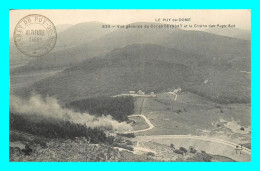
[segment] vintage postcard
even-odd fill
[[[161,161],[182,162],[220,162],[251,161],[251,10],[246,10],[9,10],[10,23],[9,27],[10,63],[10,161],[62,161],[69,162],[73,161],[88,162],[128,161],[157,162]]]

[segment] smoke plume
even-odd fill
[[[40,95],[34,94],[28,99],[30,100],[24,100],[16,96],[12,95],[10,97],[10,111],[12,112],[21,113],[25,115],[35,115],[42,116],[46,118],[50,118],[62,120],[66,120],[75,123],[80,124],[84,124],[88,127],[99,127],[103,128],[112,129],[119,132],[123,132],[131,130],[132,128],[130,125],[125,122],[119,122],[115,120],[113,120],[112,116],[108,115],[106,116],[98,117],[91,115],[88,113],[83,113],[75,112],[72,110],[64,108],[61,107],[58,102],[56,98],[50,97],[42,98]]]

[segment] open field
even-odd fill
[[[201,97],[188,92],[182,92],[178,97],[176,101],[173,100],[170,95],[166,94],[167,93],[158,94],[158,98],[154,99],[146,99],[142,109],[142,113],[151,121],[155,128],[151,130],[146,132],[138,133],[138,135],[186,135],[184,134],[214,136],[219,137],[223,139],[232,140],[239,143],[246,142],[250,141],[251,134],[250,125],[251,124],[250,117],[250,105],[244,104],[236,104],[222,105],[218,104],[208,101]],[[244,130],[240,130],[243,126]]]
[[[142,141],[138,144],[140,147],[141,148],[145,148],[147,152],[148,151],[153,151],[154,155],[155,153],[154,159],[160,161],[224,161],[222,162],[229,161],[234,161],[234,160],[228,157],[206,153],[203,153],[197,149],[196,148],[197,152],[195,153],[187,152],[185,155],[181,154],[175,153],[173,148],[169,145],[164,143],[159,143],[155,141]],[[175,148],[180,148],[176,146]],[[142,154],[141,151],[140,154]]]
[[[136,149],[140,149],[142,151],[153,151],[159,161],[160,156],[166,160],[196,160],[197,156],[190,156],[185,158],[168,153],[163,155],[165,148],[160,147],[164,144],[168,146],[173,143],[175,147],[183,147],[188,149],[191,146],[200,151],[205,151],[211,155],[211,161],[251,161],[251,150],[244,146],[242,151],[236,150],[239,144],[248,144],[251,140],[250,115],[250,105],[244,104],[238,104],[220,105],[188,92],[183,92],[176,98],[166,93],[159,94],[156,99],[145,98],[136,100],[136,112],[140,113],[138,116],[145,119],[138,123],[142,125],[146,124],[154,126],[150,129],[144,128],[141,130],[135,128],[136,138],[131,139],[138,142]],[[157,148],[151,145],[151,142],[157,143]]]
[[[232,159],[232,160],[239,161],[250,161],[251,159],[251,150],[248,149],[244,147],[240,155],[240,151],[236,151],[236,144],[220,140],[204,137],[196,136],[182,135],[178,136],[164,135],[157,135],[153,136],[139,136],[134,139],[134,140],[138,141],[142,141],[145,145],[145,147],[151,150],[153,150],[157,153],[161,153],[161,149],[160,145],[164,144],[170,147],[171,144],[174,144],[175,148],[178,148],[183,147],[187,149],[189,149],[190,146],[194,147],[197,151],[205,151],[210,154],[215,155],[225,156]],[[152,142],[155,142],[160,144],[156,146],[152,146],[148,144]],[[169,153],[173,150],[167,150]]]
[[[138,116],[133,116],[128,118],[132,121],[134,121],[134,123],[132,125],[133,129],[136,130],[141,130],[149,128],[149,126],[142,117]]]

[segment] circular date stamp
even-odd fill
[[[56,43],[57,38],[57,34],[56,29],[53,23],[47,17],[37,14],[34,14],[26,16],[19,21],[16,26],[14,32],[14,41],[17,48],[24,54],[28,56],[36,57],[45,55],[53,49]]]

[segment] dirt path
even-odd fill
[[[142,117],[149,126],[149,128],[144,129],[140,130],[132,131],[130,132],[135,133],[141,132],[148,131],[154,128],[154,126],[148,119],[145,115],[139,114],[141,115],[133,115],[129,116],[129,118],[134,117]]]
[[[143,107],[146,99],[144,98],[143,97],[140,107],[140,114],[136,114],[128,116],[129,118],[134,117],[142,117],[149,126],[150,127],[145,129],[133,131],[130,132],[135,133],[142,132],[150,130],[154,128],[154,126],[146,116],[142,114],[143,110]]]
[[[161,139],[167,138],[168,140],[169,138],[176,139],[195,139],[204,141],[208,141],[223,144],[229,146],[235,149],[237,145],[238,147],[239,145],[232,142],[226,141],[221,139],[217,139],[213,138],[200,136],[184,135],[151,135],[149,136],[138,136],[134,139],[139,140],[146,140]],[[245,147],[243,147],[243,151],[248,154],[251,154],[251,150]]]
[[[220,139],[213,138],[201,136],[185,135],[150,135],[148,136],[137,136],[133,139],[137,140],[137,142],[141,142],[143,144],[142,142],[145,141],[153,140],[158,139],[165,139],[163,138],[172,139],[194,139],[202,141],[205,141],[217,143],[221,144],[226,145],[233,148],[234,149],[236,149],[237,146],[241,146],[240,145],[235,143]],[[134,117],[142,117],[149,126],[150,127],[145,129],[133,131],[131,132],[134,133],[149,131],[155,127],[145,115],[143,115],[143,109],[145,102],[146,99],[144,97],[143,99],[140,106],[140,114],[130,115],[129,118]],[[152,150],[148,148],[144,146],[144,147],[137,145],[137,147],[135,147],[135,150],[140,151],[150,151]],[[247,154],[251,155],[251,150],[245,147],[243,147],[243,152],[247,153]],[[155,151],[152,152],[156,153]]]
[[[251,74],[251,72],[240,70],[240,72],[248,74]]]

